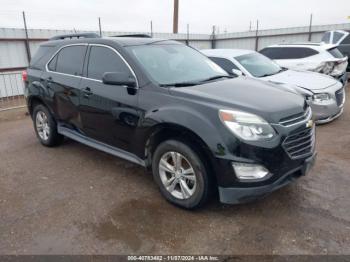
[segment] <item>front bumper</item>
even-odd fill
[[[307,101],[310,106],[312,110],[313,116],[313,120],[314,120],[316,124],[324,124],[332,121],[339,117],[343,112],[343,109],[345,101],[345,87],[343,87],[339,89],[334,89],[332,88],[326,92],[324,93],[328,93],[331,97],[332,98],[322,103],[316,103],[312,101]],[[342,96],[341,101],[338,101],[337,94],[337,93],[342,92]]]
[[[249,202],[265,196],[280,188],[285,186],[294,181],[298,178],[307,174],[314,164],[316,157],[316,152],[311,157],[307,158],[300,166],[290,171],[283,175],[278,179],[271,184],[255,187],[219,187],[219,195],[221,203],[232,204],[237,204]]]

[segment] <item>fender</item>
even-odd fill
[[[50,113],[54,115],[54,113],[51,106],[50,107],[50,103],[47,98],[48,96],[49,98],[49,91],[41,81],[34,81],[30,83],[27,88],[28,89],[28,93],[27,100],[28,109],[31,115],[33,110],[32,105],[32,101],[34,100],[38,100],[40,101],[49,109]]]
[[[221,135],[218,131],[218,124],[222,125],[222,124],[217,116],[217,122],[212,122],[208,120],[209,118],[202,113],[190,107],[182,105],[176,106],[177,105],[167,106],[157,110],[146,112],[140,124],[140,127],[148,127],[142,130],[148,130],[147,133],[141,134],[137,134],[136,136],[142,137],[142,141],[138,141],[143,145],[143,149],[146,147],[147,141],[155,132],[164,127],[171,126],[185,129],[190,131],[199,137],[206,146],[207,146],[214,156],[224,158],[229,152],[225,145]]]

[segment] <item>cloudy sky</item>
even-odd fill
[[[0,0],[0,27],[22,27],[21,12],[26,11],[28,28],[49,28],[85,30],[98,30],[98,17],[101,17],[103,30],[124,31],[149,31],[151,19],[153,23],[154,32],[172,32],[173,0],[38,0]],[[179,21],[179,32],[185,32],[188,23],[192,33],[209,33],[213,24],[218,26],[221,32],[245,31],[249,29],[250,22],[259,19],[261,29],[303,26],[308,24],[310,13],[314,14],[314,24],[350,23],[350,0],[344,0],[212,0],[180,0]]]

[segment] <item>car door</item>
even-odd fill
[[[60,122],[74,126],[79,128],[81,125],[78,115],[79,95],[80,94],[79,89],[83,69],[84,61],[87,49],[87,44],[75,44],[73,45],[65,46],[58,51],[48,63],[46,72],[41,76],[42,80],[48,91],[50,103],[56,117]]]
[[[125,86],[104,84],[102,81],[103,74],[107,72],[118,72],[127,73],[136,77],[134,73],[126,62],[116,50],[109,46],[89,44],[88,57],[86,64],[85,75],[80,84],[81,88],[79,111],[82,124],[82,129],[86,136],[124,150],[128,150],[130,142],[132,138],[138,123],[139,117],[137,109],[137,92],[130,92],[130,89]]]

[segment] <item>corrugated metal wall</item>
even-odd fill
[[[25,34],[24,29],[0,28],[0,69],[8,68],[25,67],[28,65],[24,40]],[[303,42],[307,41],[309,36],[308,27],[296,27],[290,28],[263,30],[258,31],[258,50],[272,44],[287,42]],[[240,32],[215,35],[215,48],[230,48],[255,49],[256,41],[256,31]],[[55,35],[74,33],[72,30],[58,30],[36,29],[29,29],[28,33],[30,40],[30,50],[33,55],[42,41]],[[189,34],[189,44],[199,49],[208,49],[212,47],[212,39],[211,35],[203,34]],[[312,41],[319,41],[324,31],[340,29],[350,30],[350,23],[345,24],[313,26],[311,37]],[[179,40],[185,44],[188,36],[185,34],[155,33],[152,36],[161,38]],[[109,31],[102,34],[108,36],[131,33],[135,32],[117,32]],[[138,33],[145,33],[143,32],[136,32]]]

